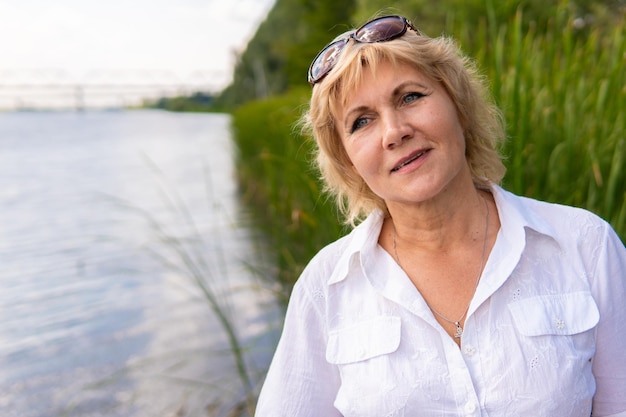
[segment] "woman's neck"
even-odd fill
[[[428,201],[411,204],[388,204],[390,220],[385,222],[387,230],[382,232],[391,233],[395,227],[395,238],[406,246],[416,249],[443,251],[450,250],[459,244],[463,244],[481,238],[483,232],[486,212],[485,200],[486,196],[481,193],[487,193],[472,186],[463,191],[445,192]]]

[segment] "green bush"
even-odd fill
[[[247,103],[236,110],[233,119],[234,135],[238,149],[237,160],[237,171],[244,203],[252,205],[256,222],[268,236],[271,249],[276,255],[279,269],[277,277],[284,290],[283,296],[288,296],[292,284],[312,255],[325,245],[339,237],[343,231],[333,204],[320,193],[321,187],[311,160],[311,142],[303,138],[296,129],[295,124],[302,112],[309,90],[293,90],[290,94],[261,101]]]

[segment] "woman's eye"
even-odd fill
[[[421,98],[426,96],[426,94],[424,94],[416,92],[412,92],[403,96],[403,102],[406,103],[410,103],[420,99]]]
[[[354,133],[357,130],[361,128],[369,123],[369,119],[368,119],[364,117],[359,117],[361,118],[358,118],[353,122],[352,127],[350,133]]]

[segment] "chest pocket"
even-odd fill
[[[328,362],[339,365],[362,361],[394,352],[399,346],[401,335],[401,322],[399,317],[389,316],[382,316],[359,322],[343,328],[330,331],[329,336],[326,353],[326,358]]]
[[[565,294],[536,296],[511,303],[507,306],[513,317],[515,325],[521,335],[528,336],[553,335],[575,335],[591,329],[596,326],[599,321],[599,311],[595,302],[590,293],[586,292],[575,292]]]
[[[398,391],[395,380],[383,377],[392,374],[394,359],[392,353],[398,350],[401,337],[401,321],[399,317],[389,316],[381,316],[361,320],[341,328],[330,331],[326,351],[326,358],[328,362],[337,366],[341,376],[341,384],[334,402],[335,407],[346,417],[367,417],[396,416],[399,410],[404,406],[408,393]]]

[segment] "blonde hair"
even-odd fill
[[[358,43],[351,40],[343,50],[337,64],[324,79],[314,85],[308,110],[302,117],[300,121],[304,134],[314,138],[316,163],[327,193],[334,197],[345,222],[352,225],[377,209],[387,212],[385,201],[374,193],[352,167],[333,120],[340,107],[345,105],[348,95],[358,87],[366,71],[375,71],[384,61],[394,65],[407,64],[413,66],[424,75],[441,84],[455,105],[461,125],[464,129],[466,144],[466,157],[475,185],[486,188],[490,183],[499,183],[506,172],[498,147],[505,137],[502,115],[492,101],[485,81],[472,61],[461,53],[455,42],[446,37],[430,38],[409,30],[401,37],[388,42],[370,43]]]

